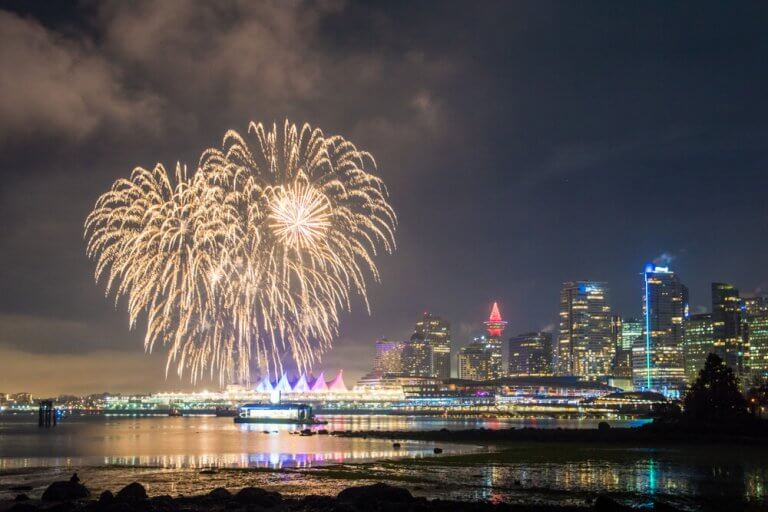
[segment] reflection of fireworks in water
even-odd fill
[[[305,372],[329,346],[338,329],[340,309],[350,309],[350,294],[357,292],[366,304],[366,272],[379,280],[374,258],[379,246],[389,253],[394,247],[395,214],[387,200],[387,192],[381,180],[366,171],[367,166],[375,167],[372,157],[337,135],[329,137],[305,124],[301,129],[286,121],[283,131],[250,123],[248,132],[256,137],[251,146],[237,132],[228,131],[221,149],[206,149],[195,173],[189,176],[183,166],[170,173],[159,163],[153,170],[136,168],[129,179],[119,179],[108,192],[100,197],[85,223],[88,256],[96,260],[95,278],[106,280],[106,292],[126,297],[131,328],[144,311],[148,317],[144,348],[151,351],[157,341],[169,346],[167,370],[175,363],[179,375],[189,368],[193,382],[205,372],[218,373],[221,381],[248,380],[248,364],[251,358],[274,374],[282,371],[281,357],[286,354]]]

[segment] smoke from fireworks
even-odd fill
[[[369,309],[366,293],[366,275],[380,279],[373,259],[380,248],[390,253],[394,248],[395,213],[387,201],[388,194],[382,181],[365,169],[376,166],[371,156],[340,136],[328,136],[306,124],[300,128],[286,121],[282,131],[251,122],[247,133],[254,139],[250,145],[235,131],[226,132],[221,149],[206,149],[192,176],[180,164],[172,174],[159,164],[152,170],[136,168],[129,179],[120,179],[98,201],[84,223],[88,257],[96,259],[95,279],[105,281],[107,295],[114,291],[116,303],[125,296],[131,329],[144,314],[147,323],[144,345],[149,352],[157,344],[168,345],[167,372],[174,364],[180,377],[188,369],[193,382],[207,372],[225,382],[248,380],[251,360],[274,375],[282,371],[282,359],[289,356],[301,371],[308,370],[329,347],[338,330],[340,312],[351,308],[351,295],[358,294]]]

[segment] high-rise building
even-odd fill
[[[499,311],[498,304],[494,301],[489,319],[484,323],[487,331],[486,344],[490,359],[489,376],[492,380],[503,377],[503,349],[502,336],[507,324],[502,318]]]
[[[526,376],[530,375],[541,376],[552,375],[552,337],[550,333],[544,332],[531,332],[518,335],[509,339],[509,352],[508,375],[513,376]]]
[[[632,375],[632,346],[634,341],[638,338],[642,337],[642,321],[634,318],[613,320],[615,352],[612,372],[613,376],[626,379],[631,379]]]
[[[621,340],[621,335],[623,327],[623,318],[619,315],[611,315],[610,318],[611,334],[611,338],[614,348],[619,347]]]
[[[638,338],[642,337],[643,333],[643,323],[642,319],[632,318],[623,319],[622,324],[622,328],[620,344],[622,349],[631,352],[634,341]]]
[[[389,341],[385,339],[381,339],[376,341],[375,345],[376,351],[374,362],[374,372],[381,374],[401,374],[403,371],[402,363],[403,343],[399,342]]]
[[[684,334],[683,349],[685,373],[686,380],[688,384],[693,383],[698,377],[699,372],[704,366],[707,357],[714,350],[713,337],[713,329],[712,314],[692,314],[684,321]]]
[[[742,336],[741,303],[738,290],[733,285],[725,283],[711,283],[712,301],[712,317],[714,348],[714,353],[721,357],[727,366],[733,369],[737,377],[745,377],[743,340]]]
[[[491,359],[491,352],[488,350],[486,337],[475,338],[472,343],[462,348],[457,356],[458,376],[461,379],[482,381],[490,379]]]
[[[416,322],[414,336],[426,342],[431,347],[431,365],[430,376],[441,379],[446,379],[450,378],[451,372],[451,347],[450,326],[449,322],[438,316],[425,312],[422,318]]]
[[[748,356],[747,367],[751,377],[757,377],[768,378],[768,297],[743,298],[743,328],[745,351]]]
[[[401,359],[402,363],[402,374],[414,377],[432,377],[432,347],[425,341],[414,334],[411,339],[403,343]]]
[[[563,283],[560,299],[559,339],[555,351],[556,373],[560,375],[574,375],[590,379],[595,379],[610,374],[614,350],[612,335],[610,308],[607,299],[607,289],[605,283],[585,281]]]
[[[688,290],[680,281],[677,275],[667,267],[656,266],[648,264],[643,273],[643,337],[633,344],[633,383],[636,390],[651,390],[660,392],[670,397],[679,397],[685,387],[685,377],[683,355],[683,322],[688,310]]]

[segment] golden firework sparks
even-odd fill
[[[149,352],[158,343],[169,347],[167,371],[175,364],[179,376],[188,370],[194,382],[206,372],[219,375],[220,381],[248,380],[251,360],[273,374],[281,372],[283,357],[290,357],[302,372],[308,370],[329,347],[338,330],[340,311],[350,309],[351,294],[359,294],[367,308],[366,275],[379,278],[373,258],[380,247],[390,253],[394,248],[395,215],[383,182],[367,170],[376,166],[371,156],[340,136],[328,136],[306,124],[300,128],[286,121],[282,131],[251,122],[248,132],[255,139],[251,145],[236,131],[226,133],[221,149],[206,149],[195,172],[190,176],[180,164],[172,175],[160,163],[152,170],[136,168],[129,179],[120,179],[98,199],[85,224],[88,256],[96,260],[95,278],[105,280],[107,293],[126,300],[130,327],[135,327],[140,317],[146,317],[145,347]]]

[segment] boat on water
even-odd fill
[[[215,415],[218,417],[235,417],[239,414],[237,410],[229,407],[222,407],[220,406],[215,408]]]
[[[326,421],[318,420],[314,415],[311,406],[306,404],[274,403],[267,404],[247,404],[240,407],[238,415],[234,419],[235,423],[278,423],[300,425],[318,425],[327,424]]]

